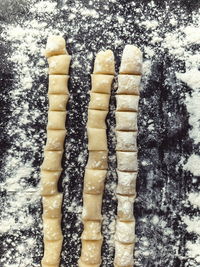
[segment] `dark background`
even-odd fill
[[[171,58],[167,50],[159,50],[152,60],[152,73],[144,82],[141,94],[138,123],[139,171],[137,186],[138,197],[135,204],[136,230],[137,237],[136,248],[136,267],[183,267],[192,266],[186,255],[185,244],[186,240],[193,240],[193,236],[186,231],[186,227],[180,219],[183,214],[194,214],[198,211],[191,211],[183,202],[187,193],[193,191],[198,185],[198,181],[191,183],[191,174],[182,170],[179,164],[181,157],[188,158],[193,151],[198,152],[198,147],[194,145],[188,134],[189,127],[187,110],[183,102],[185,93],[191,90],[176,80],[175,71],[185,72],[185,62]],[[103,10],[104,2],[96,1],[92,8],[105,14],[98,19],[77,17],[72,21],[68,21],[70,10],[60,11],[53,19],[46,17],[45,21],[56,28],[59,20],[66,24],[66,28],[61,30],[65,33],[66,42],[70,36],[74,40],[67,45],[70,54],[79,55],[80,67],[71,68],[71,78],[69,88],[71,96],[68,106],[69,113],[67,120],[68,135],[66,141],[66,152],[63,162],[65,170],[61,176],[59,188],[64,192],[63,215],[63,222],[64,244],[62,256],[63,266],[76,266],[76,261],[79,256],[81,225],[77,213],[69,211],[68,207],[74,202],[80,205],[82,196],[82,186],[85,163],[87,159],[85,128],[87,117],[88,92],[90,88],[89,72],[85,72],[87,63],[86,52],[90,51],[94,53],[103,48],[112,48],[116,57],[116,70],[118,69],[121,53],[125,43],[134,43],[142,48],[149,43],[150,34],[134,22],[138,19],[142,21],[141,14],[148,17],[152,12],[152,17],[159,19],[159,11],[164,19],[160,24],[164,35],[171,13],[180,18],[177,25],[187,25],[191,20],[192,11],[199,9],[200,1],[187,1],[154,1],[156,12],[149,10],[148,1],[124,1],[108,2],[109,10]],[[15,141],[15,134],[8,135],[6,125],[11,119],[17,128],[17,120],[12,117],[9,95],[14,85],[16,72],[11,63],[7,61],[7,57],[12,49],[12,44],[6,43],[1,37],[0,42],[1,63],[0,82],[0,144],[1,152],[0,165],[2,170],[4,162],[4,156]],[[42,74],[34,83],[33,88],[22,97],[30,100],[29,102],[32,108],[39,107],[41,111],[41,118],[29,126],[36,132],[42,130],[41,137],[38,141],[38,150],[33,152],[29,151],[24,151],[24,160],[30,157],[35,157],[34,164],[35,172],[39,174],[39,167],[42,161],[42,147],[44,143],[47,109],[47,103],[46,92],[37,92],[37,87],[42,83],[47,84],[47,76]],[[22,23],[30,19],[29,8],[29,2],[25,1],[0,1],[0,20],[5,30],[5,25]],[[114,193],[109,186],[116,178],[114,170],[116,163],[114,156],[114,142],[111,130],[115,123],[113,114],[111,111],[108,118],[108,127],[110,154],[110,164],[104,198],[103,214],[111,214],[110,219],[114,219],[112,213],[116,208],[116,202],[113,198]],[[41,214],[41,205],[30,206],[28,212],[33,214],[36,221],[34,228],[23,232],[19,231],[17,236],[10,234],[1,236],[1,244],[7,244],[8,237],[16,241],[24,236],[34,235],[38,244],[37,249],[33,247],[33,265],[27,267],[38,266],[42,255]],[[111,261],[114,253],[108,249],[109,235],[106,235],[103,247],[103,261],[102,266],[112,266]],[[1,210],[5,208],[9,193],[1,187]],[[130,22],[120,28],[116,26],[116,15],[120,15]],[[123,43],[117,47],[107,33],[114,32]],[[11,249],[12,245],[1,245],[0,252],[2,263],[5,264],[4,256],[5,250]],[[29,176],[26,183],[36,186],[39,180]],[[103,18],[110,14],[114,16],[109,23],[104,22]],[[148,129],[149,118],[153,120],[154,126],[153,131]],[[1,170],[0,180],[4,181],[8,175]],[[46,97],[44,102],[37,101],[39,93]],[[84,50],[79,50],[77,44],[84,44]],[[46,38],[39,40],[41,45],[45,45]],[[77,1],[72,1],[66,3],[72,7]],[[63,1],[57,1],[59,8],[64,5]],[[92,22],[90,27],[86,26],[85,20]],[[88,1],[83,1],[85,6],[90,6]],[[111,101],[113,107],[115,101],[112,96]],[[137,7],[141,9],[139,13],[135,12]],[[200,47],[193,47],[196,52]],[[170,83],[165,82],[170,76]],[[78,159],[81,153],[83,160]],[[104,226],[103,230],[107,231],[107,226]],[[169,10],[165,8],[168,2]],[[167,116],[170,111],[172,116]],[[145,161],[149,164],[141,164]],[[137,5],[132,7],[133,2]],[[21,267],[27,266],[22,263]],[[148,243],[143,242],[148,239]]]

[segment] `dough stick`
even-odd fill
[[[116,193],[118,202],[116,227],[115,236],[115,250],[114,267],[133,267],[134,262],[133,258],[133,254],[135,239],[135,223],[133,211],[133,205],[136,195],[136,182],[138,166],[137,153],[137,117],[139,97],[139,87],[141,79],[142,67],[142,54],[140,50],[133,45],[126,45],[123,52],[118,77],[118,88],[116,98],[116,134],[117,142],[116,146],[118,183]]]
[[[66,107],[69,97],[69,93],[67,85],[69,77],[68,75],[71,56],[69,56],[66,50],[64,37],[58,36],[50,36],[47,41],[45,56],[47,57],[49,65],[49,84],[48,91],[49,105],[46,144],[44,148],[44,159],[41,168],[41,191],[43,206],[43,224],[44,246],[44,254],[41,263],[42,267],[59,267],[60,259],[60,255],[62,247],[63,237],[61,229],[61,222],[62,216],[61,209],[63,194],[58,192],[57,185],[62,169],[62,158],[66,133],[65,125],[66,117]]]
[[[99,267],[101,263],[101,248],[103,239],[101,232],[101,223],[102,219],[101,210],[105,178],[107,173],[108,163],[108,153],[106,129],[106,124],[105,122],[109,107],[111,87],[114,76],[114,56],[111,50],[102,51],[97,54],[94,65],[94,72],[91,76],[91,82],[92,88],[91,88],[88,114],[87,131],[89,156],[85,171],[84,179],[83,202],[83,210],[82,217],[84,229],[81,238],[82,242],[81,255],[77,265],[80,267]]]

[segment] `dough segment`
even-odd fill
[[[87,135],[88,137],[88,150],[89,152],[88,159],[85,170],[83,196],[83,208],[82,217],[84,229],[81,238],[82,242],[81,255],[77,265],[80,267],[99,267],[101,263],[101,250],[103,239],[101,232],[101,225],[102,217],[101,213],[103,192],[104,190],[104,184],[108,167],[108,149],[107,145],[106,122],[105,122],[108,111],[111,91],[111,87],[114,76],[114,56],[111,50],[102,51],[97,54],[94,64],[94,71],[91,77],[91,86],[90,99],[88,107]]]
[[[136,181],[138,168],[137,149],[137,117],[139,97],[139,89],[141,80],[142,66],[142,53],[138,48],[133,45],[126,45],[122,54],[121,64],[119,69],[118,82],[118,88],[116,94],[116,137],[117,141],[116,145],[117,165],[117,170],[118,182],[116,191],[118,204],[117,209],[117,216],[115,236],[115,248],[114,267],[133,267],[134,263],[133,257],[135,240],[135,221],[133,211],[134,203],[136,195]]]
[[[68,83],[69,76],[68,76],[71,57],[67,52],[64,38],[60,36],[50,36],[47,41],[45,53],[49,64],[49,83],[48,90],[49,108],[48,113],[47,136],[46,144],[44,148],[44,159],[41,168],[41,190],[43,209],[43,224],[44,246],[44,254],[41,263],[41,267],[59,267],[60,261],[60,256],[63,240],[63,236],[61,228],[63,194],[58,192],[58,188],[57,186],[62,170],[62,160],[64,144],[66,133],[65,123],[66,119],[66,106],[69,98]]]

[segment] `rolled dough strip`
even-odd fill
[[[40,193],[42,196],[49,195],[57,194],[58,192],[57,185],[61,172],[62,171],[55,171],[53,172],[41,170],[41,186]]]
[[[137,152],[127,152],[117,151],[116,154],[117,154],[117,158],[118,170],[121,171],[133,172],[137,172],[138,168]]]
[[[65,137],[66,135],[66,130],[50,130],[50,128],[47,132],[47,139],[46,144],[44,149],[47,150],[52,150],[50,151],[59,150],[61,151],[63,149]]]
[[[66,116],[67,112],[65,111],[49,111],[48,114],[48,120],[47,129],[58,130],[65,130],[65,126]]]
[[[91,151],[91,150],[94,151],[107,150],[107,140],[106,129],[102,129],[96,128],[98,129],[92,128],[87,128],[88,138],[88,150]]]
[[[54,218],[48,218],[44,216],[43,217],[43,227],[44,239],[47,240],[52,241],[61,240],[63,237],[61,229],[61,214],[60,217]]]
[[[117,213],[118,219],[121,221],[134,221],[133,210],[133,205],[135,198],[135,196],[127,196],[117,195],[118,204]]]
[[[82,219],[85,221],[101,221],[102,219],[101,211],[102,201],[102,194],[95,195],[87,194],[83,193],[83,204]]]
[[[88,116],[87,127],[94,128],[106,129],[106,122],[105,122],[107,114],[108,114],[108,111],[98,110],[88,110]]]
[[[99,264],[87,264],[81,261],[81,259],[79,259],[78,262],[78,267],[98,267],[101,265]]]
[[[84,182],[84,193],[89,194],[102,194],[104,189],[104,182],[106,177],[107,171],[108,170],[99,170],[89,169],[85,169]]]
[[[122,74],[118,75],[118,85],[117,94],[121,95],[122,94],[135,95],[139,95],[139,91],[141,80],[141,76],[137,75],[120,75]]]
[[[92,85],[91,92],[95,93],[110,94],[111,92],[112,80],[113,82],[114,76],[112,75],[108,75],[96,74],[92,74],[91,77],[91,81]]]
[[[89,155],[88,160],[86,167],[86,168],[90,169],[105,170],[108,168],[107,158],[108,160],[108,151],[89,151]]]
[[[121,63],[119,71],[122,74],[142,75],[142,53],[140,50],[140,49],[133,45],[126,45],[123,51],[122,56]]]
[[[42,170],[51,171],[58,171],[62,170],[61,162],[62,160],[63,151],[46,151],[45,149],[44,154],[44,159],[42,164],[41,167]]]
[[[71,59],[71,56],[69,55],[57,55],[48,58],[49,68],[49,74],[52,75],[52,74],[67,75],[69,74],[69,67]]]
[[[118,170],[117,172],[118,178],[118,183],[116,191],[117,194],[126,195],[136,195],[136,186],[137,172],[123,172]]]
[[[82,240],[82,244],[81,257],[80,256],[81,261],[87,264],[100,264],[101,262],[101,252],[102,240],[94,240],[96,241],[90,240]]]
[[[44,238],[44,255],[42,261],[43,264],[55,265],[59,263],[60,259],[60,254],[61,252],[63,239],[58,240],[54,241],[45,240]]]
[[[135,242],[135,234],[134,236],[135,230],[135,221],[127,222],[117,220],[116,226],[115,239],[117,241],[126,244],[131,244]]]
[[[57,95],[49,94],[49,110],[54,111],[66,111],[66,107],[69,97],[69,95],[60,95],[62,94]]]
[[[69,76],[67,75],[49,75],[49,79],[48,94],[64,95],[69,94],[68,87],[68,82]]]
[[[83,221],[84,226],[84,230],[81,236],[81,239],[86,240],[102,240],[101,227],[101,222],[99,221]]]
[[[137,131],[137,112],[125,112],[117,111],[116,114],[116,130],[131,131]]]
[[[90,93],[90,96],[89,109],[102,110],[106,110],[106,112],[109,108],[109,105],[110,95],[106,94],[96,93]]]
[[[112,51],[111,50],[107,50],[105,51],[101,51],[98,53],[97,53],[94,64],[94,69],[93,73],[96,74],[107,74],[114,75],[115,71],[114,64],[114,55]]]
[[[59,193],[51,196],[45,196],[42,198],[43,206],[43,213],[44,217],[49,218],[60,218],[61,214],[61,209],[63,197],[63,194]]]
[[[135,131],[116,131],[116,140],[117,138],[116,149],[118,151],[137,151],[137,132]]]
[[[118,111],[138,111],[138,108],[139,96],[135,95],[116,95],[117,108],[115,109]]]
[[[114,262],[115,266],[120,267],[133,267],[134,263],[133,259],[134,243],[132,244],[124,244],[117,241],[115,241],[115,255]]]
[[[50,57],[55,55],[68,54],[66,48],[66,44],[65,39],[61,36],[57,36],[53,35],[48,37],[45,51],[44,55],[47,57]]]

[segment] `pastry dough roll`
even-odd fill
[[[101,51],[97,53],[94,64],[94,69],[93,73],[96,74],[109,74],[113,75],[115,74],[114,61],[114,55],[112,51],[111,50],[107,50],[105,51]]]
[[[86,240],[100,240],[102,239],[101,228],[101,222],[97,221],[83,221],[84,226],[84,230],[81,236],[81,239]]]
[[[61,215],[60,213],[60,217],[54,218],[48,218],[44,216],[43,217],[43,229],[44,239],[47,240],[52,241],[61,240],[63,237],[61,229]]]
[[[134,221],[133,209],[133,205],[135,198],[135,196],[127,196],[117,195],[118,203],[117,211],[118,219],[121,221]]]
[[[89,169],[85,169],[84,184],[84,193],[89,194],[99,194],[103,193],[104,187],[104,182],[106,177],[107,171],[108,170],[99,170]]]
[[[136,172],[138,169],[138,163],[137,156],[137,152],[125,152],[117,151],[116,154],[117,154],[117,158],[118,170],[121,171]]]
[[[41,187],[40,192],[42,196],[49,195],[57,194],[58,192],[57,185],[59,178],[61,174],[61,171],[55,171],[53,172],[41,170]]]
[[[89,155],[88,160],[86,167],[86,168],[90,169],[94,169],[105,170],[108,168],[107,158],[108,160],[108,151],[89,151]]]
[[[49,110],[54,111],[66,111],[66,107],[69,97],[69,95],[65,95],[57,94],[58,95],[49,94]]]
[[[107,140],[106,129],[103,129],[87,128],[88,138],[88,149],[89,151],[94,150],[100,151],[101,150],[107,150]]]
[[[47,129],[60,130],[65,130],[65,126],[66,116],[67,112],[65,111],[49,111],[48,114],[48,120]]]
[[[133,74],[138,75],[142,74],[142,53],[140,49],[133,45],[126,45],[123,51],[122,56],[121,63],[119,71],[119,73],[124,74]]]
[[[69,55],[55,55],[57,56],[52,56],[48,58],[49,68],[49,73],[50,75],[54,74],[67,75],[69,74],[69,67],[71,59],[71,56]]]
[[[88,116],[87,127],[94,128],[106,129],[106,122],[105,122],[107,114],[108,114],[108,111],[98,110],[88,110]]]
[[[48,37],[46,46],[45,53],[44,53],[47,58],[56,55],[67,54],[66,48],[66,44],[65,39],[61,36],[60,36],[53,35]]]
[[[100,110],[106,110],[106,112],[109,108],[110,95],[106,94],[96,93],[90,93],[90,98],[89,107],[87,108],[91,109]]]
[[[63,194],[61,193],[56,194],[51,196],[45,196],[42,198],[43,206],[43,213],[44,217],[49,218],[59,218],[61,215],[61,209],[63,197]]]
[[[139,97],[138,95],[116,95],[117,108],[115,109],[118,111],[138,111],[138,107]]]
[[[128,131],[130,132],[122,131],[116,131],[116,137],[117,141],[116,146],[116,150],[121,151],[137,151],[137,132],[135,131]]]
[[[87,194],[83,193],[83,204],[82,219],[86,221],[100,221],[102,218],[101,212],[102,200],[102,194],[95,195]]]
[[[69,94],[68,88],[68,84],[69,76],[67,75],[49,75],[49,79],[48,94],[59,94],[64,95]]]
[[[118,78],[118,85],[117,94],[122,94],[135,95],[139,95],[139,91],[141,79],[141,76],[139,75],[119,75]]]
[[[63,151],[44,151],[44,159],[42,164],[41,167],[42,170],[53,171],[57,171],[62,170],[61,163],[62,159]]]
[[[87,264],[100,264],[101,262],[101,252],[102,240],[94,240],[96,241],[90,240],[82,240],[82,244],[81,257],[80,256],[81,261]]]
[[[92,74],[91,77],[91,81],[92,85],[91,92],[98,93],[110,94],[111,92],[112,82],[114,78],[114,76],[112,75],[106,75],[96,74]]]
[[[45,147],[45,150],[49,150],[53,151],[56,150],[62,150],[64,145],[64,142],[66,134],[66,130],[50,130],[50,128],[47,132],[47,139]]]
[[[118,183],[116,191],[117,194],[126,195],[136,195],[136,186],[137,172],[122,172],[118,170],[117,172],[118,178]]]
[[[124,244],[117,241],[115,241],[115,256],[114,261],[115,267],[133,267],[134,263],[133,258],[134,244]]]
[[[134,131],[137,131],[137,112],[125,112],[117,111],[116,114],[116,130]]]
[[[60,254],[61,252],[63,239],[58,240],[54,241],[45,240],[44,238],[44,255],[42,260],[42,264],[56,265],[57,264],[60,262]]]
[[[116,226],[115,239],[117,241],[125,244],[129,244],[134,243],[135,239],[135,234],[134,236],[135,230],[135,221],[127,222],[125,222],[117,220]]]
[[[79,259],[78,262],[78,267],[100,267],[100,264],[102,263],[96,264],[87,264],[81,261],[81,259]]]

